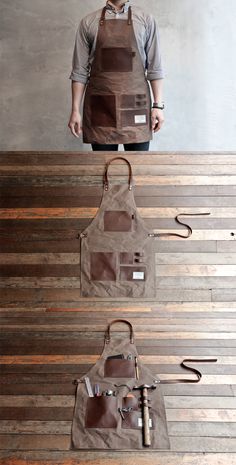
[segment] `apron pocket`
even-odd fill
[[[104,231],[117,232],[127,232],[132,230],[132,216],[129,212],[125,211],[107,211],[105,212],[104,213]]]
[[[91,95],[91,120],[92,126],[109,127],[116,127],[116,99],[115,95]]]
[[[133,264],[134,258],[134,254],[132,253],[125,252],[121,252],[120,255],[120,263],[123,264]]]
[[[130,412],[123,412],[124,420],[122,420],[122,428],[129,429],[142,429],[143,425],[143,421],[142,414],[140,411],[132,411]],[[153,419],[151,413],[149,423],[150,429],[154,429]]]
[[[150,121],[150,116],[148,116],[148,113],[146,109],[140,110],[142,109],[138,109],[136,110],[122,110],[121,113],[121,126],[124,127],[131,126],[148,125],[149,127]]]
[[[135,95],[122,94],[121,97],[121,108],[135,108],[135,99],[136,95],[134,94]]]
[[[121,378],[135,378],[135,369],[134,362],[133,360],[121,359],[107,359],[106,361],[105,359],[104,370],[104,377]]]
[[[142,267],[138,266],[137,267],[133,266],[121,266],[120,269],[120,280],[123,281],[145,281],[146,279],[146,267]]]
[[[85,428],[117,428],[117,398],[112,396],[101,396],[99,397],[91,397],[87,399],[86,411],[85,422]]]
[[[101,48],[101,70],[105,72],[132,72],[133,68],[133,59],[134,53],[131,48],[111,47],[106,48]]]
[[[90,272],[91,280],[98,281],[116,281],[116,253],[111,252],[92,252],[90,255]]]

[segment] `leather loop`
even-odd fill
[[[128,325],[130,330],[130,343],[133,344],[134,344],[134,333],[132,325],[128,320],[121,319],[118,319],[114,320],[109,324],[105,333],[105,340],[106,344],[109,344],[111,338],[110,333],[110,329],[113,324],[120,323],[124,323]]]
[[[217,362],[217,359],[185,359],[181,362],[180,366],[187,370],[191,371],[191,372],[196,374],[197,378],[198,379],[182,379],[162,380],[159,382],[162,384],[167,384],[186,383],[198,383],[202,377],[202,373],[198,370],[195,368],[190,367],[185,363],[197,363],[202,363],[206,362],[210,363]]]
[[[130,163],[126,158],[122,157],[116,157],[112,159],[106,164],[104,175],[104,187],[105,191],[108,191],[109,186],[108,175],[108,169],[111,163],[115,160],[122,160],[126,162],[128,166],[129,170],[129,178],[128,182],[129,186],[129,190],[132,190],[133,184],[132,168]]]

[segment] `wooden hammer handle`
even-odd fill
[[[143,424],[144,442],[144,446],[148,447],[149,446],[151,445],[150,431],[149,420],[149,416],[148,397],[148,392],[147,388],[144,388],[142,393],[143,395]]]

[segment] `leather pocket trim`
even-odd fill
[[[105,211],[104,214],[104,231],[111,232],[127,232],[132,231],[132,216],[130,212],[126,211]]]
[[[118,402],[116,397],[101,396],[99,397],[91,397],[87,399],[86,411],[85,420],[85,428],[116,428],[118,422],[117,418]]]
[[[106,361],[105,359],[104,370],[104,377],[111,378],[135,378],[135,369],[134,362],[133,360],[121,359],[107,359]]]

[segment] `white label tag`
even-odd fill
[[[146,116],[145,114],[143,115],[135,115],[135,124],[143,124],[141,123],[145,124],[146,122]]]
[[[142,427],[143,425],[143,420],[140,416],[140,418],[138,418],[138,427]],[[153,419],[149,418],[149,426],[151,429],[152,425],[152,420]]]
[[[144,273],[145,272],[135,271],[133,273],[133,279],[140,280],[144,280]]]

